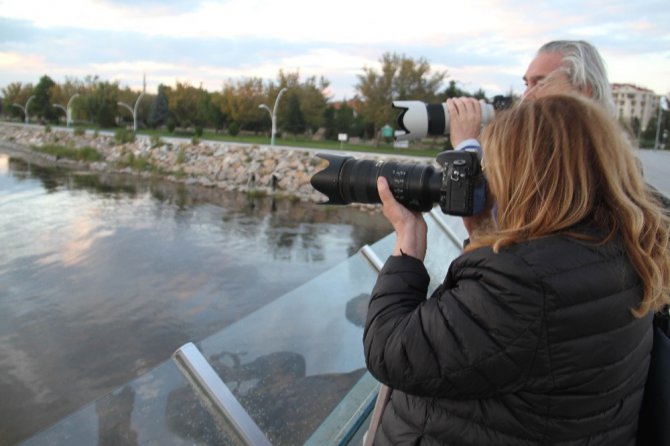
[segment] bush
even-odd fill
[[[186,152],[184,148],[182,146],[179,151],[176,159],[176,163],[178,164],[182,164],[185,162],[186,158]]]
[[[78,127],[73,130],[73,134],[76,136],[84,136],[85,134],[85,129],[83,128]]]
[[[158,135],[153,135],[150,137],[151,147],[151,148],[155,148],[160,146],[164,144],[164,143]]]
[[[231,136],[237,136],[239,133],[240,128],[238,124],[236,122],[232,122],[228,127],[228,134]]]
[[[195,134],[198,138],[202,137],[204,129],[203,130],[203,126],[200,125],[196,125],[195,128]]]
[[[57,158],[61,158],[73,160],[90,162],[103,160],[103,156],[95,149],[91,147],[83,147],[79,149],[56,145],[46,145],[41,147],[32,147],[35,151],[51,155]]]
[[[171,117],[169,118],[168,118],[166,126],[170,134],[174,133],[175,127],[176,129],[176,124],[175,120]]]
[[[131,143],[135,141],[135,136],[134,132],[131,131],[124,128],[119,128],[115,133],[115,139],[118,143],[122,144],[127,143]]]
[[[128,167],[132,170],[137,171],[155,171],[156,169],[150,162],[148,159],[142,156],[137,156],[132,152],[125,152],[118,164],[121,167]]]

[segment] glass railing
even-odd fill
[[[318,445],[359,443],[380,386],[365,369],[362,340],[369,294],[376,280],[378,266],[390,255],[396,236],[391,234],[331,269],[214,335],[199,342],[182,347],[172,359],[27,440],[23,445],[75,444],[80,445],[190,444],[224,445],[229,444]],[[460,219],[444,215],[435,210],[425,217],[429,227],[428,251],[425,262],[431,278],[430,290],[441,283],[450,263],[461,251],[461,241],[467,236]]]

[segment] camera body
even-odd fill
[[[406,164],[395,162],[377,162],[369,160],[357,160],[353,157],[328,154],[317,154],[321,158],[326,159],[329,163],[327,167],[313,176],[310,181],[313,187],[327,196],[329,200],[323,204],[381,203],[376,184],[378,176],[384,176],[387,180],[393,196],[408,209],[419,212],[428,212],[437,203],[443,212],[450,215],[469,216],[483,211],[486,199],[486,184],[477,154],[469,151],[452,151],[441,152],[436,159],[441,169],[437,170],[431,165]]]
[[[478,214],[484,210],[486,202],[486,183],[477,154],[470,151],[444,151],[437,155],[437,162],[442,168],[442,182],[439,205],[443,213],[451,215],[468,216]]]

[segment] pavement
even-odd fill
[[[664,151],[647,149],[637,151],[637,155],[642,163],[644,171],[644,176],[647,182],[663,193],[666,197],[670,197],[670,151]]]

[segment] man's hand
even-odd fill
[[[474,98],[461,97],[463,98],[451,98],[447,100],[447,109],[449,114],[450,128],[450,139],[453,147],[457,147],[461,142],[471,138],[476,139],[479,135],[481,128],[481,107],[480,102]]]

